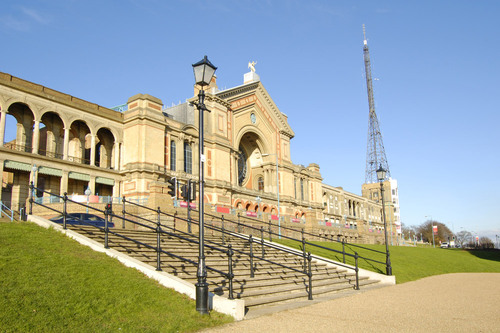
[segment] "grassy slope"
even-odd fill
[[[469,251],[457,249],[440,249],[442,248],[389,246],[390,257],[394,275],[396,275],[397,284],[419,279],[427,276],[450,273],[461,272],[500,272],[500,251]],[[380,254],[367,250],[359,249],[346,243],[346,252],[352,252],[357,251],[360,256],[365,256],[385,263],[385,254]],[[332,252],[310,246],[306,246],[306,250],[314,254],[333,259],[338,261],[342,261],[342,255],[332,253]],[[385,265],[371,262],[359,258],[359,267],[381,273],[385,273]],[[339,250],[342,250],[342,245],[337,243],[325,242],[315,242],[313,243]],[[279,241],[286,245],[299,249],[301,249],[300,243],[293,242],[286,240]],[[362,246],[380,251],[385,251],[385,245],[362,245]],[[352,264],[355,262],[347,256],[346,263]]]
[[[162,287],[136,270],[127,268],[115,260],[101,253],[96,253],[55,231],[47,230],[30,223],[0,223],[0,332],[17,331],[61,331],[70,332],[119,331],[124,332],[145,331],[166,332],[193,331],[231,321],[230,317],[214,312],[209,316],[203,316],[196,313],[194,301],[169,289]]]

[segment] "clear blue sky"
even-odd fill
[[[218,87],[227,88],[242,84],[248,61],[254,61],[262,82],[282,112],[288,115],[290,124],[296,135],[292,142],[292,159],[297,164],[319,163],[325,183],[359,194],[364,180],[368,118],[368,108],[362,50],[363,43],[362,24],[366,24],[372,63],[376,107],[392,176],[399,181],[402,222],[407,225],[418,225],[425,221],[427,216],[446,224],[457,232],[463,228],[494,239],[500,232],[499,204],[500,200],[499,62],[500,42],[498,28],[500,1],[367,1],[290,0],[286,1],[202,1],[120,0],[110,1],[44,0],[36,1],[5,1],[0,12],[0,70],[107,107],[119,105],[136,93],[148,93],[161,99],[167,106],[193,96],[193,77],[191,64],[199,60],[206,54],[217,67]]]

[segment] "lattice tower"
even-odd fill
[[[390,171],[386,156],[378,120],[375,110],[372,81],[370,58],[368,46],[365,31],[365,27],[363,24],[364,44],[363,50],[364,58],[366,79],[369,107],[369,123],[367,141],[366,169],[365,172],[365,183],[370,183],[377,182],[376,170],[381,166],[386,170],[386,179],[390,178]]]

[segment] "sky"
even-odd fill
[[[494,239],[500,232],[498,206],[500,202],[500,152],[499,67],[500,42],[498,28],[499,1],[478,0],[420,1],[238,0],[183,1],[141,0],[19,0],[5,1],[0,12],[0,71],[19,77],[106,107],[111,107],[126,103],[128,98],[138,93],[150,94],[161,99],[166,107],[193,97],[192,64],[207,56],[217,68],[217,82],[220,89],[241,85],[250,61],[257,61],[256,72],[278,108],[288,116],[288,121],[295,134],[291,144],[291,156],[295,164],[319,163],[323,182],[360,195],[365,174],[368,124],[368,105],[363,57],[363,24],[365,24],[371,59],[376,110],[392,177],[398,180],[402,223],[408,226],[419,225],[431,218],[445,224],[455,232],[466,230]]]

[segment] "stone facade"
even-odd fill
[[[167,194],[167,180],[174,176],[182,183],[198,179],[198,109],[189,103],[196,103],[196,97],[176,106],[164,108],[161,99],[145,94],[138,94],[129,98],[126,104],[119,109],[109,109],[4,73],[0,73],[0,170],[3,180],[1,201],[16,210],[25,205],[30,181],[50,193],[37,193],[44,197],[56,194],[83,195],[87,187],[93,195],[114,197],[147,198],[150,206],[175,204]],[[205,158],[205,204],[213,208],[263,217],[282,224],[313,230],[327,236],[368,243],[379,242],[383,239],[383,226],[381,218],[381,204],[369,196],[360,196],[323,183],[319,165],[312,163],[307,166],[293,164],[291,156],[290,141],[295,135],[288,123],[286,115],[279,110],[257,75],[245,75],[244,85],[221,91],[217,88],[215,77],[206,89],[206,106],[211,111],[204,114]],[[15,139],[5,143],[6,117],[13,117],[17,127]],[[194,97],[200,88],[194,87]]]

